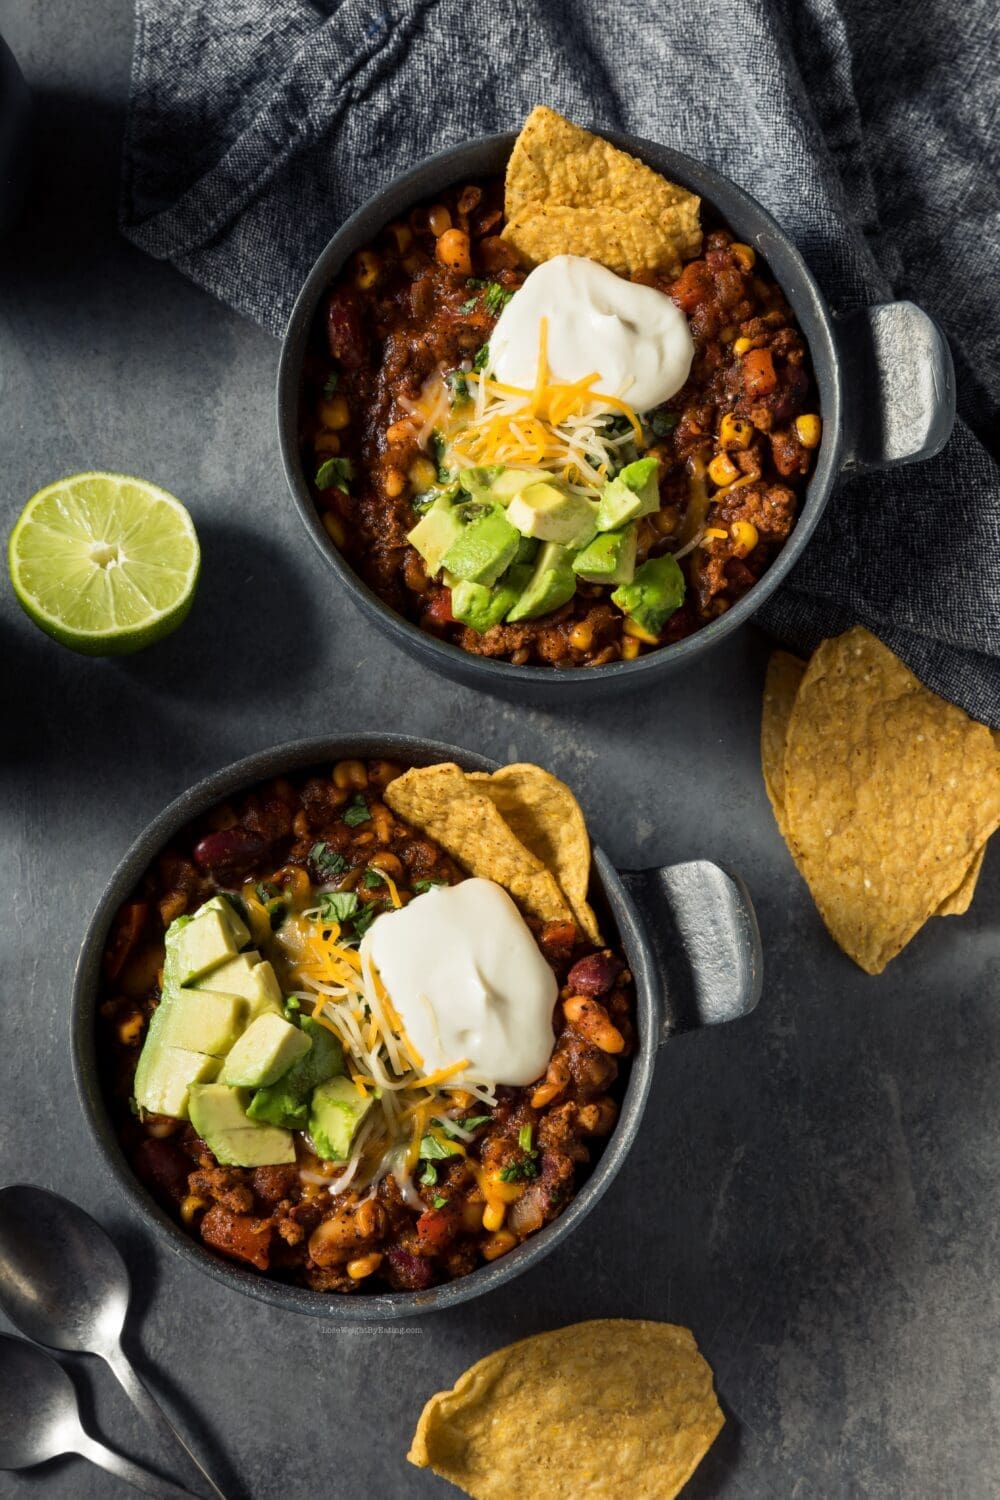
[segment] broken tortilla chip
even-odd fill
[[[682,1490],[725,1423],[714,1392],[712,1372],[687,1328],[645,1320],[608,1319],[584,1322],[527,1338],[486,1356],[461,1375],[452,1390],[433,1395],[422,1412],[407,1459],[418,1467],[429,1467],[477,1500],[555,1500],[570,1496],[599,1500],[670,1500]]]
[[[446,763],[409,770],[388,784],[383,797],[391,810],[434,839],[473,876],[489,879],[504,887],[525,913],[543,921],[572,920],[574,916],[551,870],[516,837],[489,796],[474,784],[456,764]]]
[[[983,844],[1000,823],[1000,761],[991,731],[928,690],[888,648],[862,627],[823,643],[812,657],[795,696],[787,728],[784,765],[784,805],[791,846],[825,923],[838,944],[868,973],[879,973],[941,905],[957,900]]]
[[[582,809],[568,786],[546,770],[529,763],[506,765],[494,773],[468,773],[466,778],[490,798],[513,833],[554,875],[571,908],[577,924],[589,939],[597,945],[602,941],[594,912],[587,902],[591,860],[590,841]]]
[[[683,261],[701,253],[700,197],[659,174],[634,157],[544,106],[537,106],[528,117],[516,141],[507,168],[505,192],[506,226],[502,233],[531,267],[562,253],[589,257],[622,275],[649,269],[676,276]]]

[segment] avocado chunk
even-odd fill
[[[178,1047],[159,1045],[148,1051],[144,1049],[136,1074],[134,1086],[136,1103],[144,1110],[182,1120],[188,1119],[189,1091],[192,1085],[211,1082],[215,1079],[221,1066],[221,1059]]]
[[[575,548],[585,546],[595,534],[597,506],[585,497],[562,489],[552,483],[542,482],[530,485],[512,499],[507,510],[507,518],[525,536],[558,543]]]
[[[232,900],[225,894],[218,894],[202,905],[194,916],[197,921],[210,912],[216,911],[229,926],[234,941],[238,949],[245,948],[251,941],[251,931],[237,910]]]
[[[637,540],[637,527],[635,523],[630,523],[620,531],[598,533],[589,544],[574,557],[572,567],[577,576],[588,582],[600,584],[626,584],[631,582],[634,574]]]
[[[196,989],[209,989],[243,996],[250,1004],[249,1019],[253,1020],[263,1014],[272,1013],[280,1016],[283,1012],[283,995],[272,966],[268,960],[261,960],[256,949],[238,955],[213,971],[207,978],[195,985]]]
[[[658,636],[667,620],[682,604],[685,591],[685,579],[680,567],[673,555],[668,554],[650,559],[637,568],[631,583],[620,585],[611,595],[612,601],[642,629],[652,636]]]
[[[310,1038],[296,1026],[274,1014],[263,1014],[252,1022],[227,1055],[219,1079],[222,1084],[252,1088],[266,1087],[273,1084],[296,1062],[303,1058],[312,1046]]]
[[[517,602],[534,571],[530,563],[514,563],[492,588],[466,581],[458,582],[452,592],[451,606],[453,617],[481,635],[502,621],[510,608]]]
[[[596,526],[598,531],[618,530],[630,521],[659,510],[658,464],[656,459],[651,457],[638,460],[624,467],[615,478],[604,486],[597,509]]]
[[[302,1033],[310,1039],[312,1047],[277,1082],[257,1090],[246,1110],[250,1119],[294,1129],[307,1129],[310,1097],[316,1086],[343,1072],[343,1053],[340,1043],[328,1028],[308,1017],[303,1017],[299,1023]]]
[[[211,1056],[224,1057],[244,1031],[248,1018],[248,1003],[243,997],[215,992],[210,990],[181,989],[176,994],[164,996],[159,1008],[164,1013],[160,1035],[161,1045],[185,1048]]]
[[[247,1094],[242,1090],[217,1083],[193,1084],[189,1092],[189,1112],[192,1125],[220,1164],[249,1167],[295,1163],[295,1144],[291,1132],[274,1126],[255,1124],[246,1115]]]
[[[537,618],[558,608],[572,597],[576,589],[576,577],[572,569],[572,551],[551,540],[543,545],[530,578],[521,595],[506,617],[508,622]]]
[[[495,499],[491,492],[491,485],[504,471],[502,466],[478,466],[459,471],[458,480],[460,488],[473,499],[489,504]]]
[[[519,532],[508,520],[502,508],[496,505],[485,506],[473,500],[457,508],[462,517],[463,527],[461,534],[451,545],[442,560],[442,566],[458,579],[491,586],[514,560],[520,540]]]
[[[463,524],[458,508],[453,504],[450,493],[444,492],[436,500],[407,535],[407,540],[421,555],[431,576],[439,571],[444,555],[462,534]]]
[[[198,915],[192,920],[172,923],[166,935],[165,988],[168,980],[179,988],[190,985],[237,954],[237,948],[230,924],[217,908]]]
[[[309,1112],[308,1131],[318,1154],[326,1160],[345,1160],[349,1157],[353,1136],[372,1103],[372,1096],[362,1097],[351,1081],[343,1077],[332,1077],[313,1091]]]

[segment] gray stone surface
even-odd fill
[[[119,1237],[138,1283],[130,1346],[151,1382],[244,1500],[447,1495],[445,1484],[406,1466],[403,1455],[422,1401],[485,1351],[532,1331],[595,1315],[651,1316],[690,1324],[714,1368],[729,1423],[688,1493],[694,1497],[935,1497],[975,1500],[999,1494],[1000,1042],[997,849],[990,852],[971,914],[934,922],[880,980],[867,979],[833,948],[776,832],[760,781],[756,742],[765,643],[749,632],[697,674],[664,684],[655,701],[627,700],[581,713],[522,710],[435,680],[373,634],[343,599],[299,527],[279,473],[271,408],[277,344],[117,238],[114,203],[131,34],[129,0],[78,0],[62,5],[7,2],[1,24],[38,94],[35,197],[20,233],[0,251],[0,419],[4,528],[34,489],[63,473],[98,466],[146,474],[186,500],[205,543],[201,594],[189,622],[173,640],[120,664],[75,659],[38,634],[2,589],[2,825],[7,896],[0,1012],[0,1178],[34,1180],[74,1195]],[[397,728],[453,740],[497,756],[540,759],[576,786],[602,844],[624,866],[706,855],[739,868],[756,898],[766,952],[765,994],[756,1015],[725,1030],[679,1038],[661,1054],[643,1134],[615,1186],[574,1240],[527,1277],[488,1299],[431,1320],[351,1333],[271,1311],[177,1266],[126,1212],[91,1155],[71,1081],[66,1015],[75,950],[96,894],[136,829],[193,779],[239,755],[285,738],[351,728]],[[74,1368],[93,1430],[126,1452],[182,1476],[142,1429],[105,1369],[80,1360]],[[22,1478],[0,1474],[1,1496],[106,1497],[125,1490],[75,1459]]]

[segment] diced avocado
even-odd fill
[[[630,522],[623,530],[598,533],[588,545],[574,557],[572,567],[577,576],[589,582],[601,584],[626,584],[631,582],[634,574],[637,540],[637,525]]]
[[[204,989],[183,989],[164,998],[159,1009],[164,1012],[161,1028],[162,1045],[183,1048],[216,1057],[224,1057],[242,1034],[248,1021],[249,1007],[245,998]]]
[[[502,621],[510,608],[517,602],[534,571],[530,563],[514,563],[492,588],[461,580],[452,591],[451,607],[454,618],[481,634]]]
[[[560,488],[553,483],[541,482],[527,487],[511,500],[507,510],[507,518],[525,536],[558,543],[575,548],[585,546],[595,534],[597,506],[585,497]]]
[[[311,1039],[296,1026],[274,1014],[264,1014],[252,1022],[227,1055],[218,1081],[224,1084],[255,1089],[272,1085],[311,1049]]]
[[[535,562],[541,544],[539,540],[531,537],[521,536],[515,556],[513,565],[531,564]]]
[[[462,514],[463,530],[442,558],[442,566],[457,578],[489,586],[493,584],[514,560],[520,539],[518,531],[508,520],[500,506],[484,506],[477,502],[471,501],[456,508]]]
[[[673,555],[667,554],[660,557],[650,559],[637,568],[631,583],[621,585],[611,595],[612,601],[638,625],[652,636],[658,636],[667,620],[682,604],[685,591],[685,578]]]
[[[221,1068],[221,1059],[182,1048],[156,1044],[150,1049],[149,1036],[137,1069],[134,1086],[136,1102],[144,1110],[182,1120],[188,1118],[190,1086],[213,1081]]]
[[[407,540],[420,553],[430,574],[438,573],[445,554],[462,533],[463,523],[458,508],[452,502],[450,494],[442,493],[407,535]]]
[[[543,545],[529,580],[517,602],[508,612],[506,618],[508,622],[537,618],[558,608],[572,597],[576,589],[576,577],[572,569],[572,551],[556,542],[548,542]]]
[[[200,907],[195,916],[200,919],[209,912],[216,910],[228,924],[237,949],[245,948],[251,941],[251,932],[229,897],[224,894],[218,894]]]
[[[328,1028],[308,1017],[303,1017],[299,1024],[302,1031],[311,1041],[311,1049],[275,1083],[256,1091],[247,1109],[249,1118],[293,1129],[306,1129],[308,1122],[310,1097],[315,1087],[343,1071],[343,1053],[340,1043]]]
[[[247,1095],[243,1090],[216,1083],[192,1085],[189,1095],[189,1111],[192,1124],[220,1164],[249,1167],[295,1163],[295,1146],[291,1132],[274,1126],[254,1124],[246,1114]]]
[[[615,478],[604,486],[597,509],[596,526],[599,531],[618,530],[630,521],[654,512],[659,509],[658,464],[654,457],[638,460],[624,467]]]
[[[505,505],[526,486],[546,477],[545,471],[531,468],[508,468],[501,466],[469,468],[460,473],[459,480],[462,489],[474,499],[488,503],[493,502]]]
[[[185,914],[174,919],[169,926],[165,935],[165,953],[161,991],[164,995],[180,987],[177,975],[177,964],[175,956],[178,938],[183,929],[190,926],[194,920],[194,916]]]
[[[309,1110],[308,1131],[318,1154],[326,1160],[345,1160],[349,1157],[352,1139],[361,1121],[371,1105],[373,1096],[361,1097],[351,1080],[341,1077],[334,1077],[314,1089]]]
[[[458,480],[461,489],[474,499],[487,503],[492,502],[491,485],[504,471],[502,466],[481,466],[467,468],[459,473]]]
[[[167,958],[165,965],[172,983],[181,988],[201,978],[235,955],[237,949],[230,924],[217,909],[197,915],[192,922],[171,924],[166,935]]]
[[[195,988],[209,988],[222,992],[241,995],[250,1002],[249,1020],[268,1013],[281,1015],[283,1010],[283,995],[271,964],[268,960],[261,961],[255,949],[237,956],[211,973],[207,979],[199,983]]]

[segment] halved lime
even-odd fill
[[[36,624],[62,644],[82,654],[101,656],[132,653],[170,634],[185,619],[194,597],[201,562],[198,538],[188,510],[169,493],[142,479],[93,471],[62,479],[37,492],[28,502],[9,536],[9,573],[19,603]]]

